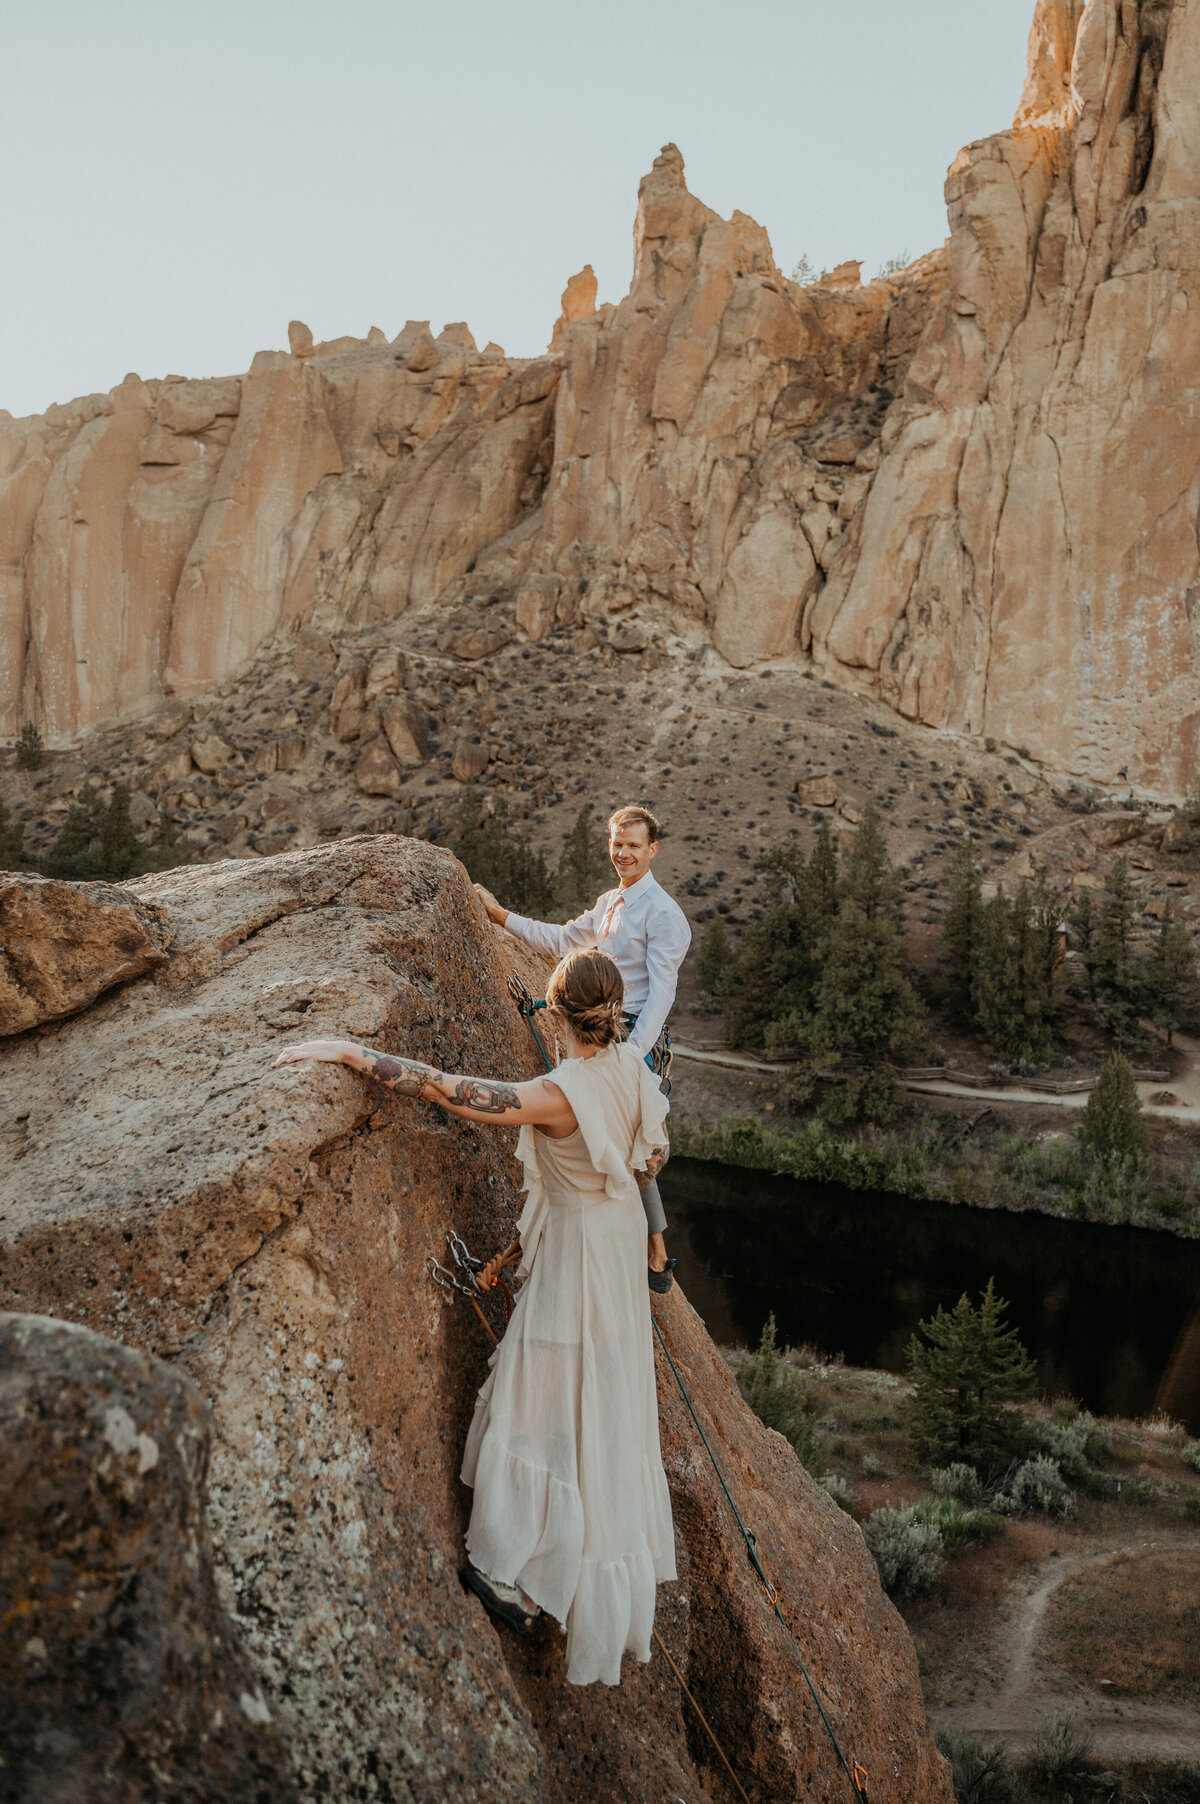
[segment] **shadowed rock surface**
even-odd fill
[[[205,1518],[205,1484],[211,1432],[208,1409],[191,1382],[162,1362],[73,1325],[38,1316],[0,1315],[0,1717],[0,1794],[11,1804],[115,1804],[146,1799],[281,1804],[297,1795],[290,1761],[235,1628],[217,1595]]]
[[[460,866],[445,852],[416,842],[379,837],[276,858],[165,873],[136,884],[135,894],[168,909],[177,934],[168,965],[68,1022],[45,1026],[0,1048],[0,1115],[10,1151],[0,1202],[0,1276],[10,1308],[66,1317],[171,1361],[212,1402],[213,1442],[209,1512],[219,1583],[306,1797],[417,1800],[725,1800],[730,1787],[659,1652],[616,1690],[565,1686],[559,1632],[548,1624],[527,1644],[500,1632],[456,1583],[469,1496],[456,1477],[461,1445],[489,1349],[473,1313],[432,1286],[425,1269],[453,1224],[477,1251],[506,1242],[518,1212],[512,1134],[456,1122],[332,1066],[268,1068],[285,1042],[338,1033],[454,1068],[533,1075],[537,1058],[503,987],[514,968],[540,989],[545,973],[486,923]],[[912,1647],[852,1521],[805,1475],[788,1446],[751,1416],[686,1299],[677,1292],[659,1306],[661,1322],[847,1751],[869,1768],[875,1804],[950,1804],[949,1780],[928,1736]],[[681,1578],[659,1592],[659,1628],[752,1796],[841,1800],[850,1790],[755,1579],[691,1423],[660,1359],[663,1450],[676,1516]]]
[[[0,1035],[17,1034],[43,1021],[79,1012],[91,1004],[102,992],[151,970],[165,959],[172,933],[164,911],[139,899],[129,890],[99,883],[74,885],[28,875],[0,873]]]

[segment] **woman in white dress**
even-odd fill
[[[522,1125],[517,1151],[523,1162],[527,1203],[518,1225],[522,1289],[479,1398],[466,1445],[462,1476],[476,1490],[466,1541],[471,1563],[461,1576],[493,1613],[523,1631],[543,1609],[567,1629],[567,1680],[618,1684],[623,1651],[649,1660],[656,1584],[676,1576],[670,1500],[660,1453],[646,1260],[645,1221],[634,1171],[654,1177],[667,1157],[666,1100],[640,1055],[621,1040],[622,979],[607,954],[587,949],[564,958],[547,986],[547,1000],[567,1052],[553,1073],[520,1085],[454,1074],[343,1042],[313,1042],[283,1051],[277,1064],[311,1057],[345,1063],[402,1094],[422,1097],[467,1120]]]

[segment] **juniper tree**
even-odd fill
[[[1010,903],[1001,887],[983,909],[976,962],[975,993],[975,1021],[988,1050],[1006,1060],[1043,1058],[1050,1052],[1057,1009],[1057,928],[1052,909],[1039,906],[1024,883]]]
[[[1080,1127],[1080,1139],[1105,1166],[1111,1167],[1127,1161],[1134,1162],[1148,1154],[1149,1140],[1131,1066],[1122,1054],[1115,1052],[1105,1062],[1098,1081],[1084,1109]]]
[[[101,820],[100,839],[100,865],[102,874],[106,879],[117,880],[129,876],[138,866],[143,849],[133,826],[130,813],[130,793],[127,784],[118,781]]]
[[[723,919],[718,915],[710,922],[701,938],[696,958],[696,974],[700,989],[708,997],[715,998],[721,978],[733,955]]]
[[[1169,908],[1142,966],[1142,984],[1147,1011],[1154,1024],[1166,1032],[1168,1047],[1172,1044],[1173,1032],[1186,1021],[1194,1017],[1200,1007],[1200,984],[1197,973],[1197,955],[1194,941],[1187,927]]]
[[[98,879],[102,873],[101,837],[104,825],[105,807],[93,785],[84,784],[69,809],[43,866],[47,875],[66,880]]]
[[[793,1045],[807,1031],[832,921],[828,894],[831,881],[836,887],[836,859],[831,846],[818,839],[812,860],[806,860],[798,840],[793,837],[762,855],[758,868],[766,878],[768,909],[764,919],[747,926],[736,949],[717,982],[716,995],[724,1010],[728,1033],[733,1043],[760,1046],[770,1043],[778,1047]]]
[[[1006,1302],[997,1296],[991,1278],[976,1309],[964,1293],[951,1311],[940,1307],[931,1319],[920,1322],[908,1350],[908,1369],[914,1389],[908,1407],[909,1434],[914,1452],[922,1463],[935,1469],[959,1461],[986,1475],[1006,1467],[1020,1447],[1024,1420],[1013,1405],[1033,1392],[1037,1372],[1015,1329],[1005,1326]]]
[[[1115,1046],[1128,1045],[1137,1033],[1139,974],[1133,948],[1136,903],[1126,859],[1121,855],[1114,862],[1096,908],[1089,944],[1089,988],[1103,1023]]]
[[[18,821],[11,818],[7,805],[0,796],[0,870],[16,871],[20,866],[23,858],[23,825]]]
[[[949,986],[951,1011],[959,1024],[966,1026],[974,1022],[976,1007],[975,989],[983,924],[983,907],[980,872],[974,856],[974,842],[968,834],[960,843],[951,866],[949,899],[941,930],[941,955]]]
[[[784,1088],[797,1101],[810,1094],[819,1070],[848,1059],[854,1062],[822,1101],[822,1113],[832,1124],[860,1119],[884,1123],[898,1114],[903,1096],[892,1066],[914,1055],[925,1036],[921,1006],[903,968],[898,876],[889,859],[877,812],[869,805],[858,828],[846,867],[837,914],[824,944],[820,976],[815,989],[813,1019],[805,1034],[808,1056]]]
[[[506,808],[502,802],[494,815],[483,815],[477,791],[468,783],[460,802],[451,849],[466,867],[471,878],[494,892],[504,903],[522,913],[544,916],[553,905],[553,883],[542,852],[534,853],[525,840],[517,837],[508,822]]]
[[[592,805],[586,803],[580,810],[565,842],[554,876],[554,894],[559,911],[569,918],[594,901],[599,894],[612,886],[613,870],[607,854],[606,842],[599,826],[594,822]]]
[[[17,742],[17,764],[20,769],[30,771],[39,769],[44,761],[44,746],[42,738],[36,726],[31,722],[26,722],[23,726]]]

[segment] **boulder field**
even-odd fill
[[[567,1688],[554,1625],[524,1643],[500,1630],[457,1582],[469,1495],[457,1479],[459,1452],[489,1347],[472,1307],[429,1279],[452,1227],[485,1254],[509,1239],[519,1207],[512,1132],[460,1123],[333,1066],[269,1067],[279,1046],[303,1038],[343,1035],[455,1069],[532,1076],[537,1057],[504,986],[514,971],[539,989],[546,973],[487,923],[460,865],[444,850],[389,836],[157,875],[89,903],[154,923],[155,960],[78,1010],[0,1039],[0,1428],[6,1536],[0,1575],[0,1752],[8,1796],[27,1804],[155,1799],[611,1800],[732,1798],[730,1783],[660,1650],[617,1688]],[[805,1474],[788,1445],[751,1414],[679,1288],[654,1307],[844,1748],[868,1770],[874,1804],[951,1804],[950,1777],[928,1734],[912,1646],[852,1520]],[[682,1576],[659,1593],[662,1638],[754,1800],[854,1796],[761,1589],[670,1372],[659,1353],[659,1404]]]
[[[504,645],[556,636],[583,652],[602,635],[620,652],[713,650],[728,667],[809,669],[916,722],[992,740],[1095,784],[1128,779],[1167,797],[1191,786],[1200,749],[1195,612],[1200,489],[1200,13],[1186,0],[1036,0],[1026,82],[1011,129],[966,146],[947,173],[948,241],[904,269],[863,285],[852,261],[802,287],[778,270],[766,231],[741,212],[724,221],[687,190],[680,150],[667,144],[639,188],[631,288],[618,304],[600,304],[590,267],[569,280],[547,354],[515,360],[458,324],[322,342],[293,320],[287,350],[262,351],[243,377],[140,379],[0,427],[0,732],[35,720],[51,745],[212,692],[281,635],[375,630],[410,616],[436,632],[441,650],[481,671]],[[395,720],[405,763],[418,722]],[[382,749],[373,781],[395,776]]]

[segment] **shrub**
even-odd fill
[[[1080,1139],[1105,1167],[1145,1158],[1149,1149],[1149,1140],[1131,1066],[1120,1053],[1113,1053],[1106,1061],[1084,1109],[1080,1125]]]
[[[946,1467],[935,1469],[931,1475],[931,1487],[936,1497],[956,1500],[970,1508],[982,1501],[982,1485],[978,1475],[972,1467],[962,1462],[953,1462]]]
[[[966,1508],[955,1498],[923,1498],[912,1510],[912,1521],[935,1525],[941,1533],[945,1548],[950,1550],[993,1537],[1001,1528],[1001,1523],[991,1512]]]
[[[790,1360],[787,1352],[778,1346],[774,1313],[767,1317],[757,1351],[738,1355],[734,1373],[743,1398],[764,1424],[785,1436],[806,1468],[812,1471],[815,1461],[814,1423],[816,1404],[807,1378]]]
[[[842,1509],[849,1511],[852,1503],[852,1488],[850,1482],[841,1474],[827,1473],[816,1481]]]
[[[956,1804],[1009,1804],[1013,1796],[1012,1782],[1005,1750],[1001,1742],[986,1748],[978,1738],[964,1732],[939,1730],[935,1744],[951,1765]]]
[[[914,1512],[885,1506],[872,1513],[863,1526],[864,1540],[878,1567],[881,1584],[890,1596],[912,1595],[933,1587],[945,1567],[944,1539],[936,1524],[914,1520]]]
[[[1028,1770],[1035,1783],[1042,1787],[1061,1786],[1082,1776],[1085,1762],[1091,1750],[1091,1734],[1077,1728],[1074,1711],[1064,1710],[1050,1715],[1040,1727],[1028,1763]]]
[[[1040,1514],[1064,1517],[1072,1513],[1075,1506],[1075,1499],[1055,1460],[1044,1454],[1039,1454],[1017,1466],[1001,1492],[993,1499],[993,1508],[1002,1514]]]
[[[21,822],[10,817],[9,811],[2,797],[0,797],[0,870],[17,870],[23,861],[23,826]]]
[[[1038,1417],[1028,1425],[1033,1445],[1056,1463],[1064,1477],[1073,1483],[1081,1483],[1087,1476],[1090,1464],[1108,1452],[1111,1444],[1111,1434],[1089,1412],[1081,1412],[1071,1422],[1061,1423]]]
[[[1185,1464],[1194,1472],[1200,1473],[1200,1441],[1195,1440],[1186,1443],[1181,1450],[1181,1456]]]

